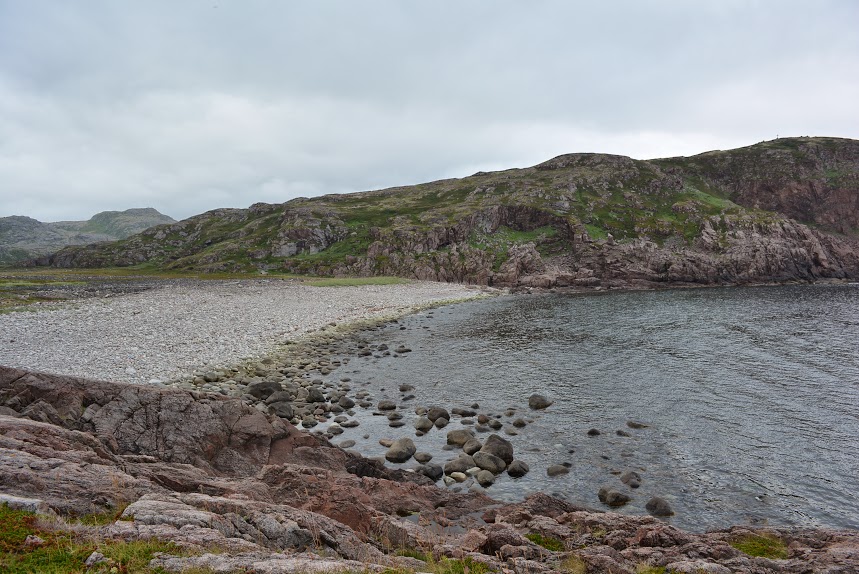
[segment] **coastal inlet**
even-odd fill
[[[605,508],[597,495],[603,486],[631,497],[621,512],[645,514],[644,506],[654,495],[665,498],[677,514],[668,520],[683,528],[700,530],[733,524],[859,527],[856,463],[859,458],[859,288],[853,284],[616,293],[590,296],[554,295],[517,296],[465,303],[424,312],[360,335],[364,352],[323,378],[330,386],[345,378],[367,408],[356,407],[358,426],[333,439],[370,456],[384,457],[387,450],[378,440],[410,436],[418,450],[442,466],[461,451],[445,445],[448,430],[476,427],[476,418],[452,415],[449,425],[415,437],[415,407],[470,408],[499,417],[504,427],[494,431],[513,443],[516,455],[532,469],[521,479],[501,474],[487,492],[496,499],[515,500],[539,490],[594,508]],[[388,416],[379,416],[378,403],[392,400],[405,425],[394,429]],[[545,410],[530,410],[527,398],[536,391],[554,402]],[[387,347],[411,350],[407,353],[384,353]],[[406,468],[418,466],[412,461],[388,466]]]

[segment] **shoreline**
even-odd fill
[[[144,291],[127,293],[128,280],[119,283],[120,293],[73,300],[20,312],[0,314],[0,364],[39,371],[136,384],[173,381],[201,368],[225,367],[268,356],[285,342],[337,323],[345,323],[408,313],[419,306],[484,296],[494,290],[451,284],[426,282],[348,287],[312,287],[290,280],[264,278],[244,280],[167,280],[162,282],[147,280]]]

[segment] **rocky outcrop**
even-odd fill
[[[672,285],[706,285],[850,278],[859,277],[859,142],[830,138],[797,138],[764,142],[745,148],[690,157],[643,161],[603,154],[566,154],[528,169],[476,174],[467,178],[372,192],[296,200],[280,205],[256,204],[245,210],[215,210],[166,227],[158,227],[117,243],[65,249],[37,263],[62,267],[122,266],[150,262],[169,268],[211,271],[236,270],[276,270],[317,275],[393,275],[431,280],[524,288],[645,287]]]
[[[165,539],[193,552],[158,555],[150,565],[173,573],[192,568],[255,572],[427,570],[425,562],[397,554],[403,549],[485,566],[495,571],[548,572],[586,567],[587,571],[632,574],[645,566],[664,567],[666,572],[847,573],[859,569],[859,533],[846,531],[771,529],[756,532],[741,528],[702,534],[683,532],[658,519],[597,512],[539,493],[517,504],[500,504],[478,493],[458,494],[412,481],[371,461],[343,451],[272,416],[265,415],[235,399],[147,386],[132,386],[0,368],[0,499],[19,508],[73,515],[121,508],[120,519],[88,535],[118,540]],[[754,558],[738,550],[737,541],[763,534],[785,549],[777,558]],[[510,458],[506,442],[500,439],[490,449],[501,462]]]

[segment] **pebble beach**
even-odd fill
[[[424,306],[481,296],[482,290],[461,285],[429,282],[341,287],[312,287],[294,281],[275,279],[245,280],[189,280],[172,281],[140,292],[112,294],[29,308],[24,312],[0,314],[0,364],[39,371],[130,383],[164,382],[186,377],[196,369],[229,365],[272,352],[279,345],[334,324],[402,315]]]

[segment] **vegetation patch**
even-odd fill
[[[426,562],[430,561],[430,557],[423,552],[418,550],[407,548],[399,549],[395,552],[395,555],[413,558],[421,561]]]
[[[730,542],[731,546],[744,553],[750,556],[777,559],[788,559],[788,554],[787,547],[783,541],[775,536],[763,535],[755,535],[753,534],[742,537]]]
[[[588,570],[587,564],[579,555],[572,554],[563,560],[559,565],[560,570],[569,574],[587,574]]]
[[[530,533],[525,535],[527,539],[542,547],[555,552],[563,551],[565,547],[563,542],[553,537],[545,537],[537,533]]]
[[[155,540],[137,541],[98,540],[95,529],[64,529],[61,520],[54,525],[29,512],[14,510],[5,505],[0,505],[0,572],[7,574],[79,574],[85,572],[101,573],[114,572],[121,574],[158,574],[147,566],[157,552],[179,555],[185,554],[174,543]],[[102,553],[109,561],[88,571],[85,566],[86,559],[95,551]],[[38,537],[41,541],[27,543],[28,536]]]
[[[344,287],[353,286],[376,285],[406,284],[411,282],[409,279],[386,276],[378,276],[376,277],[333,278],[316,279],[305,281],[304,284],[315,287]]]

